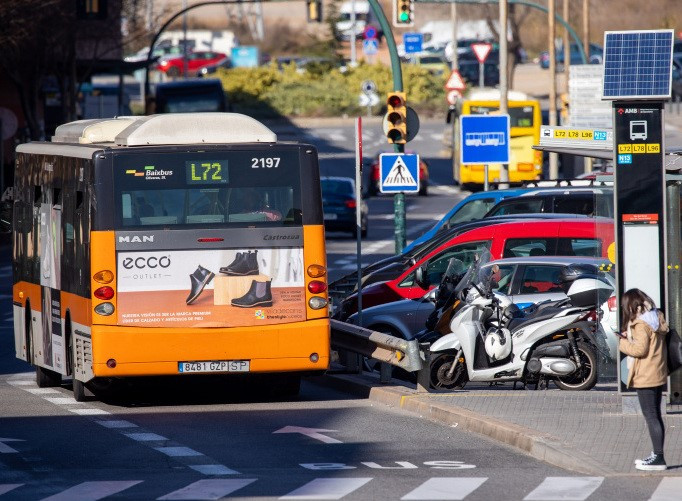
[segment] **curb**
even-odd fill
[[[556,437],[455,406],[428,400],[438,393],[422,394],[402,385],[381,386],[369,378],[360,375],[338,374],[329,374],[310,380],[310,382],[345,392],[405,411],[412,415],[450,426],[455,426],[468,432],[476,433],[519,450],[537,459],[562,468],[589,475],[609,476],[619,473],[607,467],[581,452],[574,450],[567,444],[563,443]]]

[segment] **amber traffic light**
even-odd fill
[[[386,117],[387,127],[386,135],[389,143],[394,144],[405,144],[407,136],[407,118],[406,97],[404,92],[393,92],[388,94],[387,102],[387,112]]]

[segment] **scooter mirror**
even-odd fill
[[[425,266],[419,266],[415,271],[415,281],[418,286],[423,289],[427,289],[430,285],[426,271]]]

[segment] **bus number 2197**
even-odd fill
[[[280,157],[263,157],[259,158],[251,158],[252,164],[252,168],[256,169],[257,168],[278,168],[280,161]]]

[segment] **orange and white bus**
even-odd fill
[[[312,145],[278,142],[275,134],[260,122],[244,115],[228,113],[187,113],[72,122],[59,127],[51,142],[33,142],[17,146],[13,217],[13,301],[16,356],[35,365],[39,387],[60,385],[63,376],[72,376],[75,399],[80,400],[100,382],[132,376],[208,373],[273,373],[283,392],[296,393],[303,373],[321,373],[328,368],[330,351],[325,244],[317,152]]]

